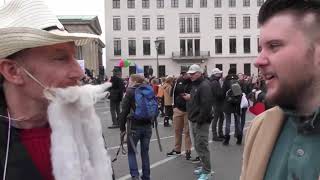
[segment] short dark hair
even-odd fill
[[[259,25],[262,25],[275,15],[282,12],[288,11],[292,12],[296,15],[297,19],[298,17],[302,18],[308,13],[312,13],[316,14],[317,21],[319,21],[320,11],[320,0],[268,0],[261,6],[258,17],[258,21]]]

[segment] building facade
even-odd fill
[[[157,54],[158,56],[159,72],[159,76],[168,75],[178,75],[181,69],[196,63],[207,69],[209,75],[213,68],[217,67],[221,69],[226,75],[230,67],[235,67],[238,73],[244,73],[248,75],[257,74],[258,70],[254,67],[253,63],[258,54],[259,30],[257,20],[259,8],[263,4],[264,0],[110,0],[105,2],[106,10],[106,56],[107,74],[109,74],[114,67],[118,65],[120,59],[127,59],[141,67],[146,71],[151,66],[156,77],[157,75]],[[135,67],[131,66],[126,68],[122,68],[123,77],[135,72]],[[159,42],[158,49],[158,54],[156,48],[155,41]]]

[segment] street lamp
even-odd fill
[[[155,41],[154,40],[157,55],[156,58],[156,64],[157,74],[157,78],[159,78],[159,65],[158,56],[158,52],[160,43],[160,39],[159,41],[157,37]]]

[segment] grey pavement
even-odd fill
[[[166,153],[172,150],[174,146],[174,134],[173,127],[163,127],[163,118],[158,118],[159,126],[158,126],[163,152],[159,151],[158,143],[156,139],[155,130],[153,133],[150,145],[150,151],[151,177],[152,180],[193,180],[197,178],[193,175],[193,171],[196,165],[186,160],[183,153],[179,156],[167,157]],[[241,162],[243,149],[243,145],[236,145],[236,139],[232,136],[229,146],[223,146],[221,142],[212,142],[210,141],[211,161],[213,169],[211,180],[235,180],[239,179],[241,167]],[[120,141],[120,129],[107,129],[112,124],[110,112],[109,103],[107,100],[102,100],[96,104],[96,111],[102,122],[103,132],[106,139],[109,154],[112,160],[114,158],[118,149]],[[120,153],[117,160],[113,164],[114,171],[117,179],[121,180],[130,179],[130,175],[127,160],[127,156]],[[247,119],[246,128],[254,116],[247,112]],[[140,159],[140,155],[136,156],[141,169]],[[196,156],[194,149],[192,152],[192,159]],[[232,123],[231,132],[234,132],[234,124]],[[210,132],[210,139],[212,137]],[[138,153],[140,152],[138,147]]]

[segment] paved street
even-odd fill
[[[167,157],[166,153],[172,150],[174,144],[173,127],[163,127],[162,118],[159,118],[159,132],[161,139],[161,143],[163,148],[163,152],[159,152],[158,143],[156,139],[155,131],[154,130],[150,146],[151,176],[152,180],[192,180],[197,178],[193,175],[193,171],[196,165],[185,159],[184,154],[177,157]],[[237,180],[239,177],[241,166],[241,161],[243,146],[239,146],[235,144],[236,139],[231,137],[230,145],[227,147],[223,146],[220,142],[210,142],[211,160],[213,168],[212,179],[221,180]],[[104,100],[96,104],[96,111],[101,119],[105,137],[106,137],[109,154],[113,160],[115,156],[120,142],[120,133],[119,129],[108,129],[107,127],[112,124],[109,105],[108,101]],[[130,176],[128,168],[127,156],[120,153],[117,161],[113,163],[116,179],[123,180],[130,179]],[[250,113],[247,113],[247,126],[249,121],[251,121],[253,117]],[[192,150],[192,158],[196,153]],[[140,164],[140,155],[137,160]],[[232,133],[234,128],[232,123]],[[141,164],[138,165],[141,169]],[[211,133],[210,138],[211,140]]]

